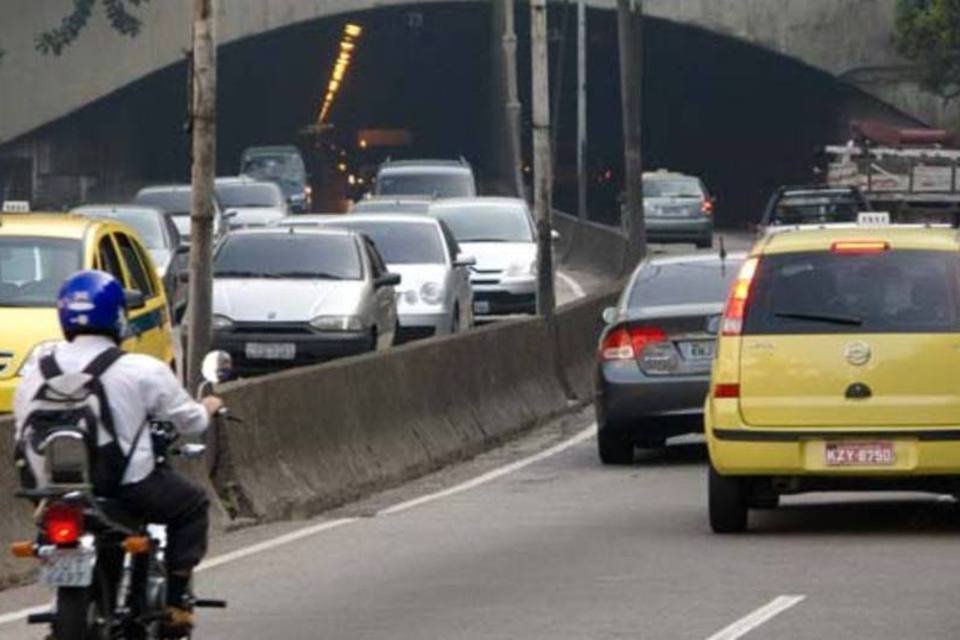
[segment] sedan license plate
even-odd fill
[[[93,576],[95,552],[91,549],[56,550],[53,555],[45,558],[40,568],[40,583],[49,587],[86,587],[91,585],[93,581]]]
[[[296,343],[246,343],[245,348],[246,358],[258,360],[293,360],[296,356]]]
[[[491,311],[491,306],[489,301],[475,301],[473,304],[473,309],[475,314],[489,314]]]
[[[825,462],[827,466],[836,467],[879,466],[893,466],[896,462],[896,457],[893,442],[827,442],[825,446]]]
[[[708,341],[699,341],[681,342],[680,345],[681,352],[686,360],[699,361],[712,359],[714,357],[715,345],[714,341],[710,340]]]

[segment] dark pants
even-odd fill
[[[139,483],[122,486],[119,497],[124,506],[131,514],[144,519],[151,523],[166,525],[167,533],[166,565],[170,572],[183,572],[192,570],[202,559],[207,551],[208,533],[208,514],[209,500],[204,490],[185,479],[168,467],[160,467]]]

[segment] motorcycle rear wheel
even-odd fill
[[[52,628],[52,640],[110,640],[110,621],[112,613],[108,595],[101,576],[98,570],[93,586],[83,588],[58,588],[57,593],[56,615]]]

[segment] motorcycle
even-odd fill
[[[45,468],[47,479],[44,488],[20,491],[17,495],[36,504],[37,537],[33,540],[17,542],[12,545],[12,553],[19,558],[34,558],[40,561],[39,582],[55,591],[54,605],[51,611],[29,615],[27,624],[50,624],[53,640],[152,640],[160,637],[162,625],[167,619],[167,580],[164,559],[166,542],[165,529],[127,514],[116,501],[93,495],[89,481],[88,451],[82,438],[73,432],[54,432],[45,443]],[[178,444],[178,435],[170,423],[150,422],[149,430],[158,466],[170,464],[170,458],[196,459],[205,456],[206,445],[201,444]],[[203,381],[197,393],[198,398],[207,395],[215,384],[229,378],[230,356],[224,352],[210,352],[203,361]],[[191,598],[192,607],[225,608],[225,601]],[[215,419],[235,419],[223,408]]]

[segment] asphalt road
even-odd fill
[[[633,467],[601,467],[590,436],[569,447],[569,438],[590,425],[588,412],[542,430],[476,460],[309,522],[254,529],[232,536],[213,553],[217,565],[202,572],[197,583],[202,594],[230,599],[230,610],[204,612],[198,638],[237,639],[541,639],[728,639],[762,619],[745,637],[786,639],[861,638],[954,638],[960,635],[958,603],[960,510],[950,501],[905,496],[855,503],[850,496],[791,498],[780,511],[756,513],[749,534],[722,538],[709,533],[705,514],[705,451],[700,443],[675,444],[664,453],[640,454]],[[34,588],[0,594],[0,615],[43,599]],[[42,638],[42,632],[15,622],[0,626],[0,639]],[[408,501],[480,477],[472,485],[413,504]],[[290,543],[305,526],[314,532]],[[386,514],[383,509],[399,504],[401,510]]]

